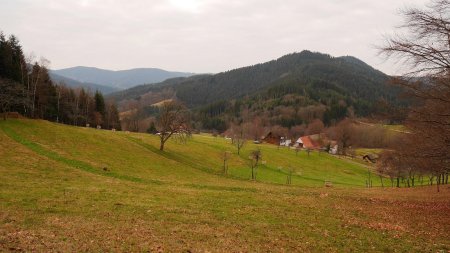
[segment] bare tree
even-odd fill
[[[166,102],[161,105],[159,114],[156,120],[156,127],[159,132],[160,142],[160,150],[163,151],[166,141],[174,135],[177,135],[177,138],[181,139],[186,138],[190,135],[189,120],[187,109],[181,103],[174,101],[169,101],[171,102]]]
[[[246,139],[246,132],[243,126],[239,125],[234,125],[234,123],[231,127],[230,131],[231,133],[232,143],[237,149],[237,153],[239,156],[240,152],[240,151],[245,144],[247,140]]]
[[[404,20],[404,24],[399,27],[402,35],[395,35],[387,38],[386,45],[380,48],[380,52],[390,58],[394,58],[403,65],[409,67],[408,75],[448,75],[450,68],[450,41],[449,37],[450,31],[450,0],[432,0],[427,9],[409,8],[405,9],[402,13]]]
[[[231,156],[231,152],[227,151],[224,151],[223,154],[223,173],[226,175],[228,171],[228,161]]]
[[[293,170],[292,168],[288,168],[286,183],[286,184],[291,185],[292,183],[292,178]]]
[[[308,135],[319,134],[323,131],[324,127],[324,126],[323,122],[319,119],[316,119],[310,123],[307,128],[305,132]]]
[[[335,126],[336,127],[329,128],[328,133],[331,138],[337,141],[338,141],[339,146],[339,150],[341,150],[344,156],[345,155],[347,150],[351,145],[351,138],[353,134],[354,130],[351,121],[347,119],[344,119]]]
[[[425,170],[436,176],[438,187],[448,175],[450,166],[450,154],[448,150],[450,146],[450,0],[432,0],[426,9],[410,8],[403,11],[404,25],[400,27],[403,33],[388,38],[386,45],[380,48],[380,52],[389,58],[393,58],[409,68],[407,75],[393,80],[394,83],[406,88],[407,92],[420,102],[410,110],[406,123],[410,134],[406,135],[410,144],[414,144],[419,138],[421,141],[420,145],[409,145],[405,147],[399,147],[395,149],[395,155],[401,157],[403,162],[409,164],[414,164],[416,170]]]
[[[257,149],[252,151],[249,158],[250,158],[251,164],[252,180],[256,180],[256,171],[257,167],[261,161],[262,159],[262,154],[260,149]]]

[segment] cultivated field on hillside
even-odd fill
[[[73,127],[37,120],[7,120],[0,123],[0,249],[8,251],[101,251],[105,250],[171,252],[189,251],[198,252],[274,251],[279,252],[306,251],[320,252],[363,251],[409,252],[416,251],[447,252],[450,248],[450,190],[446,185],[439,194],[434,188],[395,189],[375,187],[371,189],[364,188],[367,172],[366,165],[315,152],[309,155],[302,151],[297,155],[294,151],[273,146],[248,144],[239,157],[228,140],[207,135],[195,135],[186,143],[169,142],[164,153],[158,150],[158,137],[150,135]],[[257,181],[249,180],[251,173],[248,156],[257,146],[261,149],[265,163],[258,168]],[[222,174],[222,154],[227,150],[231,152],[228,175]],[[293,169],[292,185],[285,185],[287,173]],[[324,188],[324,180],[333,182],[333,188]],[[374,186],[380,183],[374,179]]]

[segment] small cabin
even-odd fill
[[[281,140],[281,136],[279,136],[273,133],[274,132],[268,132],[270,133],[266,134],[262,140],[263,140],[263,142],[272,144],[277,145],[279,145]]]

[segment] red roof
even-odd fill
[[[313,149],[318,149],[322,146],[318,142],[313,140],[308,136],[302,136],[304,137],[300,137],[300,138],[303,143],[303,147]]]

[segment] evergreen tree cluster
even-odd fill
[[[13,35],[6,38],[4,34],[0,31],[0,94],[1,102],[0,113],[17,112],[26,117],[44,119],[61,123],[75,125],[84,126],[88,124],[92,126],[100,126],[107,129],[116,128],[120,128],[119,115],[117,108],[113,103],[105,102],[103,95],[97,91],[94,96],[90,91],[82,89],[73,89],[66,86],[62,83],[54,83],[50,78],[46,60],[42,59],[38,62],[25,58],[23,51],[18,39]]]

